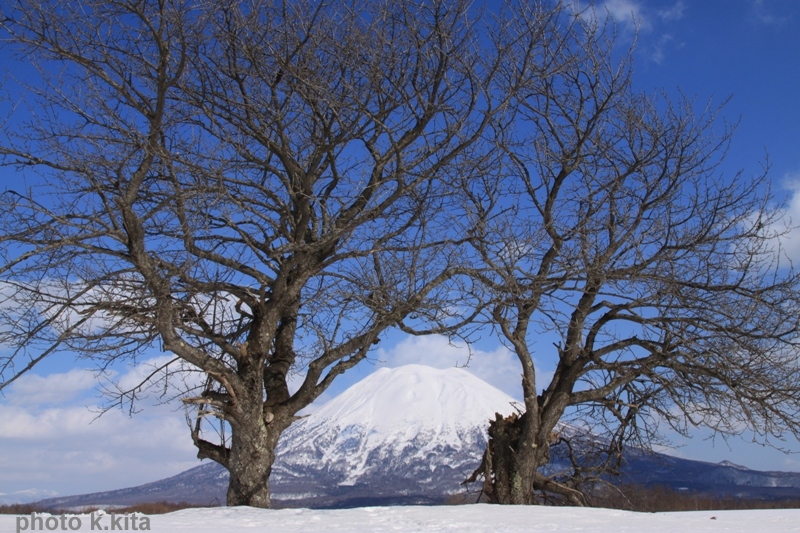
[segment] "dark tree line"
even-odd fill
[[[143,0],[62,2],[14,1],[2,9],[4,49],[41,69],[25,96],[29,117],[9,116],[0,146],[3,164],[21,178],[5,187],[0,200],[0,326],[2,389],[50,354],[67,350],[105,365],[133,361],[155,347],[175,356],[149,382],[195,373],[203,378],[181,398],[194,409],[191,436],[201,458],[216,460],[231,472],[228,505],[269,506],[269,477],[279,436],[340,374],[364,360],[383,334],[394,327],[411,334],[463,332],[489,323],[521,362],[525,412],[493,423],[481,470],[486,494],[497,503],[532,503],[544,492],[583,505],[582,484],[594,474],[577,466],[566,476],[543,472],[564,416],[577,417],[610,433],[605,469],[622,445],[638,438],[644,444],[667,424],[680,431],[695,423],[731,434],[750,427],[766,435],[798,434],[797,277],[776,263],[767,204],[760,192],[765,178],[718,177],[717,167],[732,132],[715,133],[716,113],[694,111],[694,103],[641,94],[632,89],[630,57],[616,58],[609,28],[553,2],[476,6],[464,1],[271,1],[207,3]],[[557,335],[557,369],[550,384],[537,383],[533,363],[534,339],[540,334]],[[140,387],[117,391],[117,403],[133,402]],[[231,432],[214,437],[219,422]]]

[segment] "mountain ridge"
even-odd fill
[[[466,491],[460,483],[478,466],[485,447],[488,421],[498,413],[508,416],[519,402],[461,368],[440,370],[418,364],[389,369],[379,369],[291,426],[281,438],[270,482],[275,505],[328,508],[374,505],[441,503],[454,494]],[[754,471],[726,461],[710,463],[633,450],[626,453],[625,481],[645,485],[660,485],[719,495],[771,499],[800,496],[800,473]],[[224,503],[227,486],[227,471],[215,463],[207,463],[166,479],[127,489],[41,500],[39,504],[53,509],[96,505],[129,505],[162,500],[206,505]]]

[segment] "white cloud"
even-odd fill
[[[763,234],[770,237],[773,244],[769,251],[775,254],[777,260],[784,264],[788,261],[796,266],[800,265],[800,173],[785,176],[786,187],[790,192],[786,205],[767,214],[773,218],[769,224],[764,227]]]
[[[0,433],[7,439],[39,441],[45,439],[61,439],[73,436],[81,436],[94,432],[90,425],[97,416],[84,407],[53,408],[41,410],[34,407],[8,406],[0,406]],[[108,425],[107,418],[102,425]]]
[[[663,34],[653,46],[651,56],[651,60],[658,64],[662,64],[665,58],[665,47],[671,42],[675,39],[669,34]]]
[[[201,370],[171,354],[165,354],[143,361],[129,369],[127,373],[114,380],[113,384],[109,381],[105,388],[111,392],[118,390],[126,392],[134,390],[139,403],[146,405],[156,405],[183,397],[202,386],[205,381],[205,375]]]
[[[666,27],[685,17],[686,4],[683,0],[679,0],[661,9],[655,9],[641,0],[606,0],[602,2],[591,3],[584,0],[572,0],[569,4],[573,12],[589,23],[599,24],[603,21],[607,20],[614,23],[624,42],[632,39],[634,35],[638,33],[638,42],[637,49],[645,54],[648,59],[658,64],[663,63],[668,48],[681,48],[683,44],[675,40],[675,32],[665,31]]]
[[[116,489],[152,481],[176,474],[198,464],[180,404],[158,405],[158,398],[145,398],[138,406],[144,411],[131,417],[121,409],[111,410],[98,417],[102,405],[97,394],[88,398],[79,394],[96,390],[98,382],[88,370],[74,369],[44,376],[26,375],[12,385],[0,403],[0,434],[3,438],[0,456],[0,469],[3,473],[0,492],[13,493],[26,490],[56,492],[62,495]],[[164,358],[159,357],[133,367],[119,378],[122,383],[132,383]]]
[[[92,410],[93,406],[73,406],[40,410],[11,406],[0,405],[0,432],[3,436],[3,452],[0,456],[0,469],[3,473],[2,491],[14,491],[32,489],[55,491],[61,494],[116,489],[156,480],[180,472],[197,464],[187,428],[181,412],[157,413],[153,416],[141,415],[129,417],[120,411],[111,411],[98,418]]]
[[[92,390],[97,384],[97,378],[94,372],[87,369],[73,369],[67,372],[51,374],[46,376],[27,374],[22,376],[10,386],[7,395],[11,403],[17,405],[38,405],[59,403],[67,401],[84,392]]]
[[[516,398],[521,398],[521,370],[519,361],[515,355],[501,344],[488,351],[471,347],[462,342],[450,342],[445,336],[432,335],[417,337],[407,337],[388,349],[380,348],[376,354],[381,366],[394,367],[410,364],[422,364],[438,368],[447,368],[455,366],[465,367],[466,370],[497,388]],[[538,389],[547,385],[552,377],[552,372],[544,371],[536,366]]]
[[[755,16],[755,20],[765,25],[781,25],[789,21],[789,17],[776,15],[771,7],[767,5],[767,0],[752,0],[752,10]]]
[[[634,26],[640,26],[643,28],[649,28],[651,24],[649,19],[645,14],[641,4],[637,1],[633,0],[608,0],[602,3],[600,7],[604,10],[619,24]]]
[[[638,29],[649,30],[652,26],[650,18],[646,13],[642,3],[638,0],[607,0],[598,4],[587,3],[581,0],[573,0],[570,5],[574,13],[579,14],[583,20],[592,23],[600,22],[608,17],[617,25],[628,31],[633,31]]]
[[[98,416],[105,404],[99,390],[115,382],[121,391],[136,387],[148,376],[174,358],[169,354],[160,354],[127,368],[119,368],[100,377],[88,370],[78,369],[44,375],[26,374],[7,389],[5,397],[0,396],[0,473],[0,492],[7,495],[25,491],[49,495],[76,494],[129,487],[174,475],[199,464],[180,401],[164,402],[177,396],[188,386],[202,383],[202,375],[196,371],[185,376],[172,375],[165,388],[164,370],[156,372],[155,385],[137,392],[136,414],[129,416],[126,404]],[[295,389],[303,376],[297,375],[292,384]]]
[[[665,21],[671,21],[683,19],[685,6],[683,1],[679,0],[672,6],[666,9],[661,10],[657,11],[658,16]]]

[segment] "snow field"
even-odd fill
[[[191,509],[149,517],[150,531],[168,533],[186,531],[201,533],[236,533],[244,531],[256,531],[290,533],[342,533],[395,532],[526,533],[549,532],[640,533],[702,533],[706,532],[745,533],[775,533],[800,532],[800,509],[737,511],[703,511],[672,513],[634,513],[620,510],[529,506],[497,506],[482,504],[461,506],[445,506],[371,507],[341,510],[318,510],[300,509],[266,510],[243,507]],[[0,518],[0,533],[17,532],[17,517],[3,514]],[[81,528],[75,531],[92,531],[90,515],[75,515],[81,519]],[[111,521],[107,516],[100,523],[110,527]]]

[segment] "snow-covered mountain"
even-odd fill
[[[288,429],[281,440],[272,479],[277,499],[309,498],[314,494],[337,494],[344,498],[390,497],[398,495],[437,498],[461,491],[460,483],[477,467],[485,446],[488,421],[496,413],[510,414],[514,410],[512,398],[462,369],[452,368],[442,370],[420,365],[411,365],[398,368],[378,370]]]
[[[488,422],[497,412],[506,415],[514,412],[514,399],[464,370],[456,368],[441,370],[419,365],[380,369],[291,426],[282,437],[270,482],[275,504],[286,506],[329,507],[422,503],[439,503],[463,489],[460,484],[478,465],[485,446]],[[752,471],[726,462],[715,464],[629,450],[626,454],[625,481],[647,485],[661,485],[718,495],[733,495],[745,498],[783,498],[800,496],[800,473]],[[101,493],[44,500],[41,505],[56,508],[103,504],[129,505],[142,502],[167,501],[203,504],[224,504],[228,473],[216,463],[207,463],[172,477],[137,487]]]
[[[279,467],[286,472],[311,466],[337,476],[341,485],[354,485],[377,468],[385,469],[386,461],[392,462],[394,467],[403,468],[423,460],[429,470],[442,466],[461,468],[466,462],[470,468],[485,444],[485,427],[496,412],[507,414],[513,412],[514,399],[458,367],[441,370],[419,365],[411,365],[393,369],[380,369],[323,406],[311,416],[301,420],[288,429],[280,443]],[[464,455],[472,455],[471,461]]]
[[[437,369],[421,365],[409,365],[391,369],[379,369],[289,428],[281,438],[270,482],[274,500],[285,505],[350,506],[366,503],[438,503],[448,496],[465,490],[460,484],[478,465],[485,447],[488,422],[497,412],[506,415],[514,412],[513,398],[460,368]],[[68,507],[101,503],[126,505],[142,501],[188,501],[192,503],[224,503],[228,472],[215,463],[210,462],[173,477],[138,487],[88,495],[50,499],[42,503],[52,507]]]

